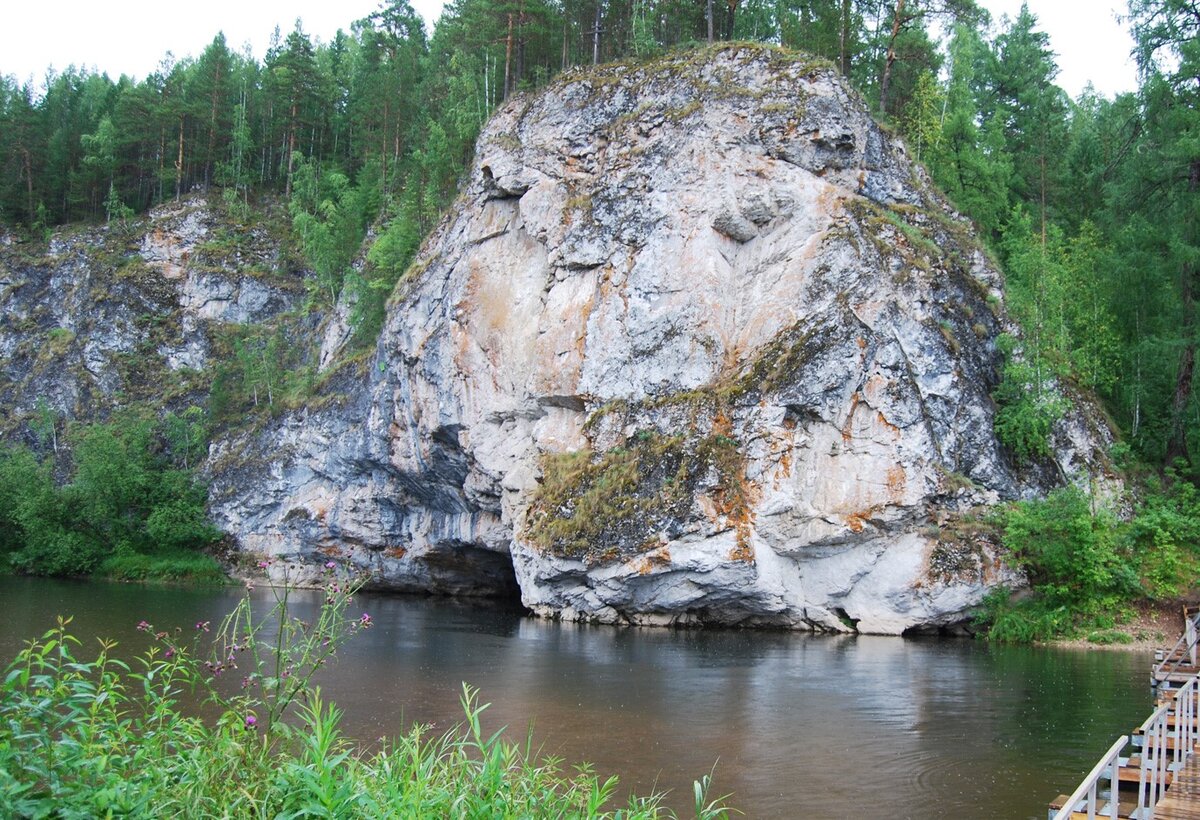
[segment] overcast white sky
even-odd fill
[[[5,0],[0,15],[0,72],[40,84],[49,65],[61,70],[72,64],[107,72],[113,79],[123,73],[142,79],[154,69],[169,50],[178,57],[198,55],[218,31],[223,31],[231,48],[239,50],[248,42],[255,57],[261,58],[276,24],[286,34],[299,16],[309,34],[328,42],[339,28],[348,30],[351,23],[378,8],[378,0],[206,0],[185,3],[157,0]],[[1075,97],[1090,79],[1098,91],[1109,96],[1135,88],[1135,70],[1129,58],[1130,38],[1115,21],[1115,14],[1125,8],[1124,0],[1029,0],[1030,7],[1049,36],[1061,70],[1058,83]],[[1002,14],[1017,15],[1022,0],[981,0],[998,20]],[[441,0],[412,0],[414,6],[431,25],[441,7]]]

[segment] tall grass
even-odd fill
[[[340,731],[341,711],[324,700],[310,678],[341,641],[370,625],[369,615],[346,616],[355,582],[331,575],[321,616],[310,625],[290,615],[285,586],[268,618],[255,620],[247,600],[216,631],[213,656],[202,662],[198,650],[209,624],[196,624],[195,640],[181,641],[179,631],[163,632],[142,624],[157,640],[147,652],[129,662],[116,657],[114,643],[102,641],[91,660],[80,660],[80,641],[70,633],[70,618],[62,618],[38,639],[30,641],[6,671],[0,689],[0,817],[164,817],[489,818],[568,817],[673,818],[659,794],[616,801],[617,778],[602,778],[585,765],[566,768],[560,759],[538,759],[530,744],[518,745],[484,729],[482,717],[487,707],[466,684],[462,692],[463,723],[442,735],[418,725],[369,754]],[[723,799],[710,799],[708,777],[694,784],[695,815],[704,819],[728,816]],[[207,693],[218,717],[206,720],[183,709],[179,696],[197,690]],[[238,695],[224,695],[214,680],[223,674],[243,676]]]

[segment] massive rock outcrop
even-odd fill
[[[246,551],[279,558],[272,571],[301,575],[335,553],[378,572],[376,583],[402,589],[486,594],[518,585],[524,604],[542,615],[634,623],[712,622],[890,633],[957,622],[991,585],[1007,577],[991,542],[970,526],[973,507],[1043,492],[1057,482],[1096,471],[1106,433],[1077,411],[1056,428],[1053,459],[1019,471],[994,437],[992,399],[1000,362],[994,339],[1006,328],[1001,277],[959,217],[935,194],[898,141],[873,123],[862,102],[828,66],[769,49],[733,46],[563,76],[546,90],[507,102],[484,129],[465,190],[394,294],[388,321],[372,358],[351,362],[329,377],[328,400],[270,428],[224,441],[213,451],[213,513]]]

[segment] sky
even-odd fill
[[[229,47],[239,51],[248,43],[254,56],[261,60],[276,24],[286,36],[299,16],[307,33],[328,43],[339,28],[345,29],[378,7],[378,0],[208,0],[187,3],[156,0],[8,0],[0,14],[0,72],[40,86],[48,66],[61,70],[72,64],[105,72],[114,79],[123,73],[141,79],[152,73],[169,50],[177,57],[198,56],[219,30],[224,32]],[[1097,91],[1108,96],[1136,88],[1135,69],[1128,55],[1133,43],[1114,18],[1126,4],[1107,0],[1029,0],[1030,9],[1039,19],[1041,29],[1049,34],[1061,71],[1057,82],[1074,98],[1090,79]],[[1016,17],[1022,0],[980,0],[998,21],[1003,13]],[[441,0],[412,0],[413,7],[432,25],[441,7]]]

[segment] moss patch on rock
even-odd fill
[[[728,525],[738,529],[740,546],[743,529],[750,524],[750,499],[745,477],[745,459],[737,442],[728,433],[727,425],[706,435],[682,433],[668,435],[652,429],[641,429],[618,446],[598,454],[588,449],[542,456],[542,481],[533,498],[524,535],[543,550],[560,557],[581,559],[588,565],[626,559],[653,551],[675,536],[697,515],[694,508],[697,497],[707,493]]]

